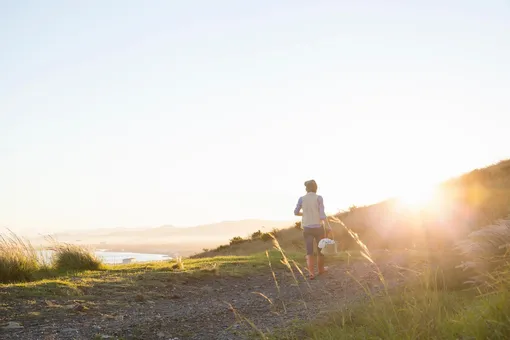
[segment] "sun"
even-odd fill
[[[430,186],[425,185],[421,186],[417,186],[405,190],[400,194],[396,197],[399,203],[409,208],[416,209],[426,208],[436,201],[437,197],[437,188],[434,186]]]

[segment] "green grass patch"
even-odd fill
[[[32,282],[8,284],[0,284],[0,297],[4,298],[37,297],[74,297],[86,294],[98,299],[108,296],[124,295],[128,292],[143,292],[148,295],[158,294],[157,288],[165,289],[169,285],[195,279],[199,280],[214,276],[240,276],[267,272],[271,270],[285,268],[284,256],[277,250],[250,256],[222,256],[207,258],[182,260],[182,270],[177,264],[175,260],[171,261],[127,264],[123,265],[104,265],[98,270],[74,271],[48,271],[41,275],[49,275],[53,279],[42,279]],[[287,260],[302,264],[303,254],[291,254],[286,256]]]
[[[196,258],[182,259],[182,264],[179,264],[176,260],[160,262],[139,263],[120,265],[105,265],[103,269],[113,272],[142,272],[153,271],[183,273],[191,275],[197,275],[214,273],[220,275],[244,275],[270,269],[269,260],[274,268],[283,268],[284,264],[281,262],[283,258],[282,253],[276,250],[272,250],[265,253],[259,253],[248,256],[220,256],[204,258]],[[291,253],[285,255],[290,259],[302,264],[305,256],[301,253]]]
[[[80,296],[84,293],[76,283],[66,280],[42,280],[37,282],[19,283],[0,286],[0,293],[6,297],[17,298],[44,297]]]

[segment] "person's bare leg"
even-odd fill
[[[324,265],[324,256],[318,256],[318,269],[319,275],[324,274],[326,271]]]
[[[307,255],[306,257],[308,270],[309,272],[309,277],[310,279],[314,279],[315,275],[314,276],[315,264],[315,256],[311,255]]]

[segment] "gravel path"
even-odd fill
[[[147,298],[130,290],[110,292],[105,290],[101,299],[88,302],[71,299],[53,304],[47,297],[37,297],[14,306],[10,305],[0,310],[0,339],[46,340],[69,339],[173,339],[246,339],[260,332],[265,333],[291,325],[295,321],[309,321],[319,318],[328,311],[346,307],[350,303],[366,298],[364,291],[352,276],[376,290],[381,288],[376,274],[370,264],[359,262],[351,265],[337,264],[331,267],[328,274],[310,281],[299,278],[298,284],[289,272],[279,271],[275,273],[278,287],[271,272],[261,273],[243,277],[211,277],[177,283],[161,284],[157,286],[158,295]],[[393,285],[399,281],[390,266],[384,266],[383,273]],[[96,291],[87,293],[98,295]]]

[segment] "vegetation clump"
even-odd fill
[[[37,253],[30,243],[24,240],[12,233],[9,235],[0,235],[0,283],[4,283],[30,281],[37,270],[39,269],[40,265]]]
[[[248,241],[239,236],[237,236],[230,239],[230,245],[240,244],[245,242]]]
[[[254,240],[260,239],[263,233],[262,234],[261,230],[259,230],[255,232],[251,235],[251,239]]]
[[[91,251],[82,246],[70,244],[56,244],[53,248],[54,253],[53,258],[53,265],[55,269],[60,270],[99,270],[102,266],[102,261]]]

